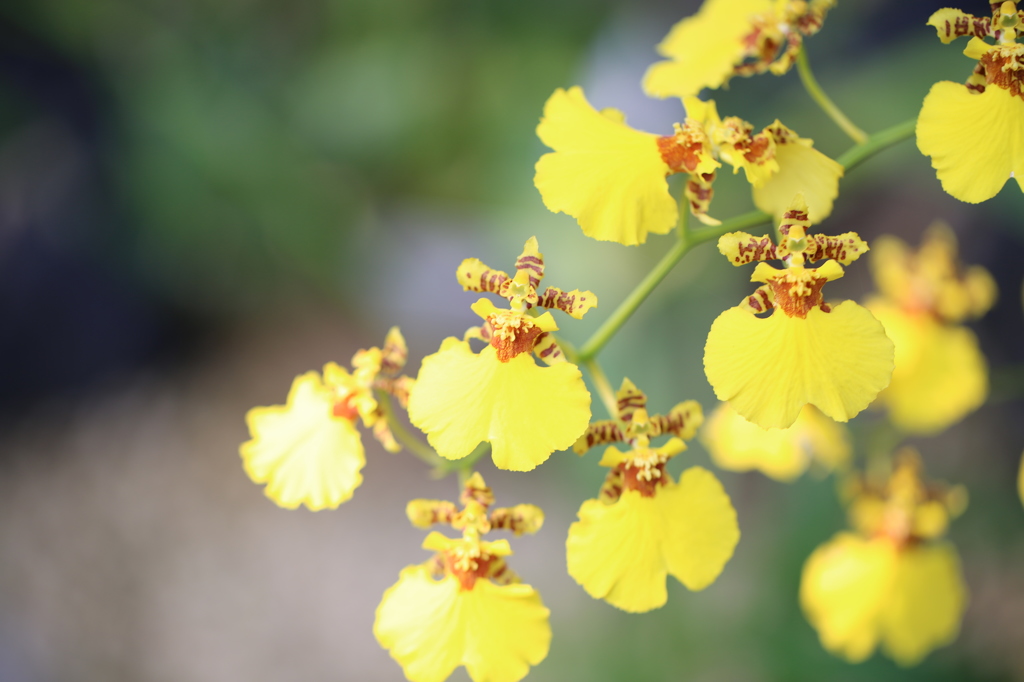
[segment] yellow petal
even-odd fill
[[[863,410],[889,382],[893,365],[893,346],[879,322],[864,308],[851,301],[845,301],[827,313],[817,308],[810,310],[806,318],[790,317],[778,310],[762,320],[739,306],[726,310],[713,323],[705,347],[704,364],[707,377],[719,399],[730,402],[736,412],[763,428],[786,428],[793,424],[804,404],[812,404],[834,420],[845,422]]]
[[[464,665],[473,682],[518,682],[547,655],[551,637],[548,621],[549,612],[534,589],[527,584],[496,585],[489,580],[478,580],[472,590],[461,590],[458,581],[450,576],[434,581],[425,565],[404,568],[397,583],[386,591],[376,612],[374,633],[378,641],[402,667],[407,678],[413,682],[444,682],[458,665]]]
[[[879,402],[888,408],[892,422],[905,431],[926,434],[936,433],[959,421],[984,403],[988,390],[987,365],[974,333],[966,327],[942,324],[927,313],[913,315],[877,299],[869,302],[868,307],[882,324],[895,345],[895,367],[890,386],[879,395]]]
[[[899,664],[909,666],[917,663],[933,650],[950,643],[956,638],[967,599],[966,589],[961,576],[959,559],[955,549],[951,544],[943,542],[906,548],[900,554],[891,594],[881,614],[881,631],[884,651]]]
[[[918,120],[916,130],[918,147],[923,154],[929,156],[945,191],[961,201],[976,203],[995,197],[1010,177],[1014,177],[1024,190],[1024,129],[1024,100],[995,85],[990,85],[980,94],[971,93],[964,85],[943,81],[934,84],[925,99]]]
[[[256,407],[249,411],[246,418],[252,439],[242,444],[240,451],[246,472],[254,482],[267,485],[265,492],[278,506],[293,509],[304,503],[311,510],[334,508],[350,498],[362,481],[361,469],[366,463],[359,433],[349,419],[333,416],[333,393],[324,387],[317,372],[310,372],[295,378],[285,406]]]
[[[771,9],[771,0],[706,0],[698,13],[675,24],[663,41],[657,47],[658,52],[670,59],[652,65],[644,76],[643,87],[648,95],[661,98],[696,96],[704,87],[718,88],[732,76],[734,66],[742,60],[744,52],[742,38],[753,30],[750,16]]]
[[[708,470],[695,466],[684,471],[676,485],[666,487],[655,495],[663,506],[665,516],[672,521],[668,526],[664,549],[669,572],[691,590],[701,590],[714,582],[732,555],[740,536],[735,511],[727,494],[718,479]]]
[[[724,469],[738,471],[758,470],[777,480],[790,481],[802,475],[813,457],[829,469],[835,468],[848,460],[850,453],[849,437],[843,427],[809,406],[805,406],[792,426],[787,429],[763,429],[740,416],[727,403],[723,403],[714,412],[702,434],[702,439],[716,465]]]
[[[579,520],[570,526],[566,545],[568,573],[595,599],[603,599],[613,606],[629,612],[645,612],[664,605],[667,599],[666,578],[668,571],[662,549],[667,521],[663,516],[663,508],[657,501],[661,491],[653,497],[643,497],[638,491],[626,490],[616,503],[609,505],[594,499],[585,501],[578,512]]]
[[[1024,503],[1024,455],[1022,455],[1021,465],[1018,476],[1018,492],[1021,499],[1022,503]]]
[[[780,169],[760,186],[753,186],[753,199],[756,206],[762,210],[773,215],[777,223],[781,221],[795,195],[802,192],[807,203],[809,219],[813,225],[829,217],[832,210],[833,202],[838,194],[838,183],[844,172],[842,165],[810,146],[809,140],[790,140],[783,144],[776,144],[775,157]]]
[[[648,232],[664,235],[674,227],[678,218],[677,203],[670,195],[665,177],[671,170],[661,156],[655,135],[635,130],[596,111],[585,98],[582,89],[577,86],[566,91],[559,88],[547,101],[537,133],[541,140],[555,151],[544,155],[537,163],[534,182],[547,208],[554,212],[564,212],[576,218],[584,233],[595,239],[633,245],[645,243]]]
[[[872,654],[879,640],[879,618],[892,594],[892,586],[896,578],[898,556],[896,548],[886,540],[866,540],[849,533],[839,533],[831,540],[815,550],[804,565],[800,588],[800,602],[808,620],[817,631],[823,648],[852,662],[860,662]]]
[[[552,452],[570,447],[587,428],[590,418],[590,397],[578,368],[569,362],[544,367],[538,366],[529,353],[523,353],[506,362],[498,361],[493,347],[487,346],[478,355],[472,352],[467,342],[448,338],[439,352],[424,358],[418,379],[411,392],[409,403],[409,420],[426,433],[430,444],[446,459],[459,459],[469,454],[482,441],[490,441],[495,466],[516,471],[530,471],[548,458]]]
[[[567,543],[568,573],[593,597],[629,612],[644,612],[662,606],[667,601],[666,578],[670,573],[693,591],[703,589],[715,580],[732,554],[739,538],[735,512],[726,493],[713,474],[699,467],[692,467],[683,474],[679,482],[660,486],[652,497],[645,497],[635,490],[625,490],[617,501],[610,505],[597,500],[586,500],[579,510],[579,520],[570,527]]]

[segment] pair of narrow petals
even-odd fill
[[[448,337],[438,352],[425,358],[409,402],[409,420],[427,434],[429,442],[442,457],[455,460],[469,455],[483,440],[491,443],[493,461],[498,468],[527,472],[542,463],[555,451],[569,448],[587,428],[590,418],[590,397],[578,368],[568,361],[545,367],[538,366],[530,353],[522,353],[505,362],[499,360],[493,347],[488,345],[478,354],[472,352],[468,342]]]
[[[937,433],[957,422],[982,405],[988,394],[988,378],[987,363],[974,333],[965,326],[944,324],[928,314],[913,314],[878,299],[868,302],[869,309],[882,324],[895,345],[895,367],[890,385],[879,394],[878,402],[886,407],[894,424],[908,432],[927,434]]]
[[[849,436],[844,427],[823,415],[815,408],[805,404],[794,424],[786,429],[763,429],[736,413],[728,403],[723,403],[712,415],[702,433],[702,440],[716,465],[726,470],[741,471],[758,470],[776,480],[788,482],[800,477],[814,461],[824,470],[832,470],[842,466],[849,460],[851,449]]]
[[[704,365],[707,377],[719,399],[730,403],[737,413],[763,428],[787,428],[794,423],[804,405],[811,404],[836,421],[845,422],[867,407],[888,384],[893,370],[893,346],[880,323],[866,309],[851,301],[846,301],[826,312],[816,307],[808,311],[806,317],[788,316],[778,309],[766,318],[758,318],[750,311],[738,306],[725,311],[713,323],[705,346]]]
[[[464,666],[473,682],[517,682],[547,656],[551,638],[549,613],[536,590],[527,584],[498,585],[488,579],[477,579],[471,589],[462,589],[458,580],[450,575],[436,580],[427,565],[405,567],[396,583],[386,591],[376,613],[374,633],[378,641],[402,667],[407,678],[413,682],[444,682],[459,665]]]
[[[692,590],[702,590],[716,579],[731,556],[740,536],[735,512],[727,495],[715,476],[701,467],[692,467],[683,473],[679,481],[657,486],[653,495],[647,496],[636,490],[624,490],[618,500],[610,504],[596,499],[586,500],[579,510],[579,520],[570,527],[567,543],[568,573],[593,597],[629,612],[644,612],[664,605],[667,599],[666,578],[671,574]]]
[[[915,665],[930,652],[953,641],[957,636],[967,597],[956,549],[947,542],[924,543],[899,547],[884,537],[866,539],[851,533],[840,533],[827,543],[816,549],[804,566],[800,591],[801,604],[808,619],[818,632],[822,644],[827,650],[854,663],[869,657],[880,644],[887,655],[903,666]]]
[[[920,151],[929,157],[944,190],[961,201],[977,203],[993,198],[1012,177],[1024,191],[1024,114],[1024,98],[996,85],[990,85],[981,93],[973,93],[964,85],[943,80],[932,87],[925,99],[916,126],[917,145]]]
[[[336,416],[335,411],[335,395],[323,382],[317,372],[309,372],[294,379],[285,405],[253,408],[247,415],[246,419],[252,438],[241,446],[240,450],[246,472],[255,483],[266,484],[265,494],[281,507],[294,509],[303,504],[311,510],[334,508],[351,498],[354,491],[362,482],[361,470],[366,462],[360,435],[352,420],[356,417]]]

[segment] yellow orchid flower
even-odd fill
[[[755,205],[779,218],[798,189],[804,191],[813,223],[829,216],[844,168],[814,148],[811,140],[802,138],[778,121],[756,133],[752,125],[737,117],[720,118],[714,103],[692,98],[685,99],[687,118],[669,135],[659,136],[630,128],[619,111],[593,109],[578,86],[567,90],[557,89],[547,102],[537,132],[541,140],[555,151],[542,156],[536,165],[535,183],[548,210],[572,215],[588,237],[630,245],[645,243],[648,233],[665,234],[675,226],[679,218],[677,203],[668,190],[667,175],[687,173],[684,194],[692,214],[706,224],[719,224],[708,214],[717,167],[729,162],[737,173],[742,168],[752,186]]]
[[[804,566],[799,596],[806,616],[818,632],[823,647],[853,663],[868,658],[880,644],[885,653],[903,666],[915,665],[934,649],[954,641],[968,599],[955,546],[938,539],[945,531],[949,518],[962,512],[965,502],[963,489],[925,486],[920,479],[920,459],[913,451],[898,452],[897,465],[886,486],[864,486],[854,499],[850,514],[858,533],[842,532],[813,552]]]
[[[807,235],[807,205],[798,194],[779,228],[783,241],[777,246],[766,236],[756,237],[739,231],[721,236],[718,249],[736,266],[756,261],[782,260],[787,267],[779,270],[759,261],[750,280],[765,283],[740,305],[723,312],[713,323],[705,346],[704,365],[709,382],[720,400],[729,402],[736,412],[762,428],[786,428],[793,424],[805,404],[812,404],[834,420],[844,422],[861,412],[889,382],[893,366],[893,346],[880,324],[866,309],[849,300],[833,306],[825,302],[820,291],[827,282],[843,275],[841,264],[849,264],[867,250],[867,245],[854,232],[837,236]],[[824,260],[819,267],[809,268],[805,263]]]
[[[578,319],[597,304],[597,297],[589,291],[564,291],[553,287],[537,292],[544,273],[544,262],[535,238],[530,238],[516,262],[516,274],[513,278],[474,259],[466,259],[456,272],[458,280],[465,290],[493,293],[508,299],[512,307],[504,310],[481,298],[471,308],[486,321],[469,332],[466,339],[447,338],[438,352],[425,358],[409,399],[409,420],[424,432],[439,455],[450,460],[468,456],[481,441],[490,441],[493,461],[498,468],[528,472],[547,459],[552,452],[572,446],[590,421],[590,397],[578,368],[567,361],[550,333],[558,328],[550,312],[535,316],[537,308],[558,309]],[[468,338],[477,338],[488,343],[479,353],[473,353]],[[537,366],[534,355],[549,366]]]
[[[848,462],[851,452],[849,435],[844,427],[821,414],[816,408],[806,405],[791,427],[784,429],[763,429],[740,416],[726,403],[722,403],[714,412],[703,429],[701,439],[716,465],[726,470],[739,471],[757,470],[774,479],[786,482],[792,481],[804,473],[812,461],[817,462],[826,471],[844,466]]]
[[[835,0],[705,0],[698,13],[675,24],[657,48],[657,52],[669,60],[655,63],[648,69],[643,82],[645,92],[656,98],[696,96],[704,87],[715,89],[724,86],[734,75],[745,76],[769,72],[780,75],[791,69],[805,38],[820,30],[828,10],[835,4]]]
[[[425,528],[440,522],[462,531],[462,539],[449,538],[435,531],[429,534],[422,547],[437,553],[429,562],[403,568],[397,582],[385,592],[376,613],[373,631],[378,641],[400,665],[410,682],[443,682],[461,664],[474,682],[517,682],[546,657],[550,643],[549,612],[535,589],[521,581],[507,566],[505,558],[512,553],[507,540],[481,541],[480,536],[492,530],[508,530],[518,535],[537,531],[543,523],[543,512],[532,505],[519,505],[510,509],[490,509],[494,497],[478,472],[467,481],[462,497],[463,509],[459,512],[452,503],[432,500],[415,500],[407,507],[408,516],[416,527]]]
[[[928,229],[918,251],[912,251],[900,238],[884,236],[877,240],[869,262],[881,295],[870,298],[865,305],[882,323],[895,345],[895,368],[890,386],[879,394],[878,402],[886,407],[894,424],[906,431],[916,433],[936,433],[956,422],[983,404],[988,392],[987,365],[974,332],[958,323],[984,314],[995,302],[996,285],[988,271],[978,265],[964,269],[958,264],[956,235],[945,224],[935,224]]]
[[[1021,463],[1018,475],[1018,492],[1021,499],[1022,503],[1024,503],[1024,455],[1022,455]]]
[[[399,375],[407,357],[405,341],[396,326],[389,331],[384,347],[358,351],[353,358],[353,373],[331,362],[325,365],[322,376],[314,371],[295,377],[285,405],[253,408],[245,415],[251,438],[240,446],[240,452],[246,472],[255,483],[266,484],[265,494],[281,507],[293,509],[303,504],[312,510],[335,508],[349,499],[362,481],[361,470],[365,464],[364,448],[354,422],[360,418],[389,451],[399,450],[374,394],[378,390],[394,395],[404,406],[412,379]]]
[[[964,55],[978,62],[965,85],[942,80],[934,85],[925,98],[916,126],[917,144],[922,153],[929,156],[944,190],[961,201],[978,203],[994,197],[1012,177],[1024,191],[1024,132],[1021,125],[1024,116],[1024,45],[1016,42],[1024,17],[1013,2],[1007,1],[994,10],[992,19],[976,17],[951,8],[940,9],[930,17],[928,24],[934,27],[943,43],[948,43],[958,37],[971,36]],[[985,42],[984,37],[995,40],[994,44]]]
[[[692,590],[702,590],[715,580],[732,554],[739,538],[736,515],[727,494],[713,474],[700,467],[689,467],[676,482],[665,470],[666,461],[686,449],[683,438],[692,438],[703,419],[700,407],[694,400],[678,404],[667,416],[646,414],[646,396],[627,379],[618,393],[619,419],[593,423],[575,447],[581,455],[592,446],[624,440],[633,446],[627,453],[608,446],[600,463],[611,469],[598,499],[586,500],[578,512],[579,520],[571,525],[566,545],[568,573],[592,596],[628,612],[642,612],[663,606],[667,599],[666,578],[671,574]],[[674,434],[665,445],[651,448],[649,439],[665,434]]]

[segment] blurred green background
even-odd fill
[[[620,107],[634,126],[664,135],[684,114],[678,102],[646,99],[638,83],[664,33],[699,3],[654,1],[270,0],[36,0],[0,6],[0,524],[0,680],[398,680],[402,673],[370,635],[374,604],[403,566],[427,558],[401,512],[409,496],[454,497],[453,481],[432,481],[420,465],[368,445],[367,482],[349,505],[315,515],[276,509],[245,479],[236,455],[247,407],[284,401],[291,376],[381,342],[386,328],[398,323],[411,343],[411,369],[442,340],[475,323],[453,271],[465,256],[508,270],[528,236],[538,235],[553,286],[594,290],[602,304],[583,321],[562,324],[565,338],[581,344],[666,250],[671,235],[634,249],[587,240],[568,216],[548,214],[532,184],[533,164],[545,150],[533,133],[545,101],[555,88],[581,84],[595,107]],[[805,556],[845,525],[832,481],[808,476],[789,486],[756,475],[718,472],[737,506],[743,538],[719,582],[695,595],[672,581],[668,606],[638,617],[591,600],[564,572],[563,538],[580,502],[596,493],[604,474],[596,458],[560,454],[529,476],[482,469],[502,505],[533,501],[549,512],[543,538],[515,540],[513,566],[550,604],[555,637],[550,655],[529,680],[1024,680],[1024,513],[1013,486],[1024,441],[1021,194],[1012,182],[996,199],[975,207],[945,196],[924,157],[907,140],[854,170],[844,180],[828,232],[895,233],[915,244],[928,223],[942,217],[959,234],[965,261],[988,266],[1000,284],[1000,303],[975,327],[993,369],[990,404],[941,436],[916,440],[931,475],[968,485],[972,506],[952,527],[973,596],[959,640],[907,671],[879,656],[853,667],[823,652],[795,599]],[[971,66],[958,45],[943,46],[923,23],[943,2],[842,1],[807,47],[819,81],[854,121],[871,133],[914,116],[933,81],[965,81]],[[687,256],[604,351],[601,359],[614,385],[627,375],[649,394],[654,412],[695,397],[710,411],[715,403],[700,361],[710,321],[749,291],[747,280],[706,244]],[[715,96],[720,110],[763,126],[778,118],[834,157],[850,146],[790,75],[737,79]],[[711,214],[723,219],[753,208],[744,179],[721,173]],[[830,288],[834,296],[863,297],[871,286],[864,265]],[[673,466],[711,465],[696,442]],[[879,416],[867,413],[852,425],[862,447]],[[987,2],[961,8],[983,15]]]

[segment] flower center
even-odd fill
[[[822,277],[816,277],[814,269],[807,269],[800,266],[795,266],[767,282],[772,289],[775,297],[775,305],[790,317],[806,318],[809,311],[815,307],[825,307],[820,290],[828,280]]]
[[[532,351],[538,337],[543,333],[542,329],[526,316],[513,310],[507,310],[490,315],[487,319],[490,334],[489,343],[495,349],[498,359],[502,362],[507,362],[522,353]]]
[[[1016,43],[1010,43],[993,48],[981,56],[979,61],[984,70],[987,85],[994,85],[1009,91],[1012,96],[1024,98],[1024,64],[1020,61],[1024,53],[1024,45]]]
[[[698,125],[688,121],[685,125],[675,124],[675,132],[673,135],[657,137],[657,144],[662,159],[669,167],[673,173],[684,172],[692,173],[697,169],[702,156],[706,154],[707,137]]]
[[[633,457],[619,464],[617,468],[621,476],[622,489],[638,491],[643,497],[653,497],[658,487],[670,483],[670,478],[665,472],[665,465],[668,458],[652,449],[644,448],[633,449]]]
[[[335,401],[333,405],[332,412],[333,416],[346,419],[353,422],[359,415],[357,408],[353,405],[353,400],[355,396],[354,392],[349,394]]]

